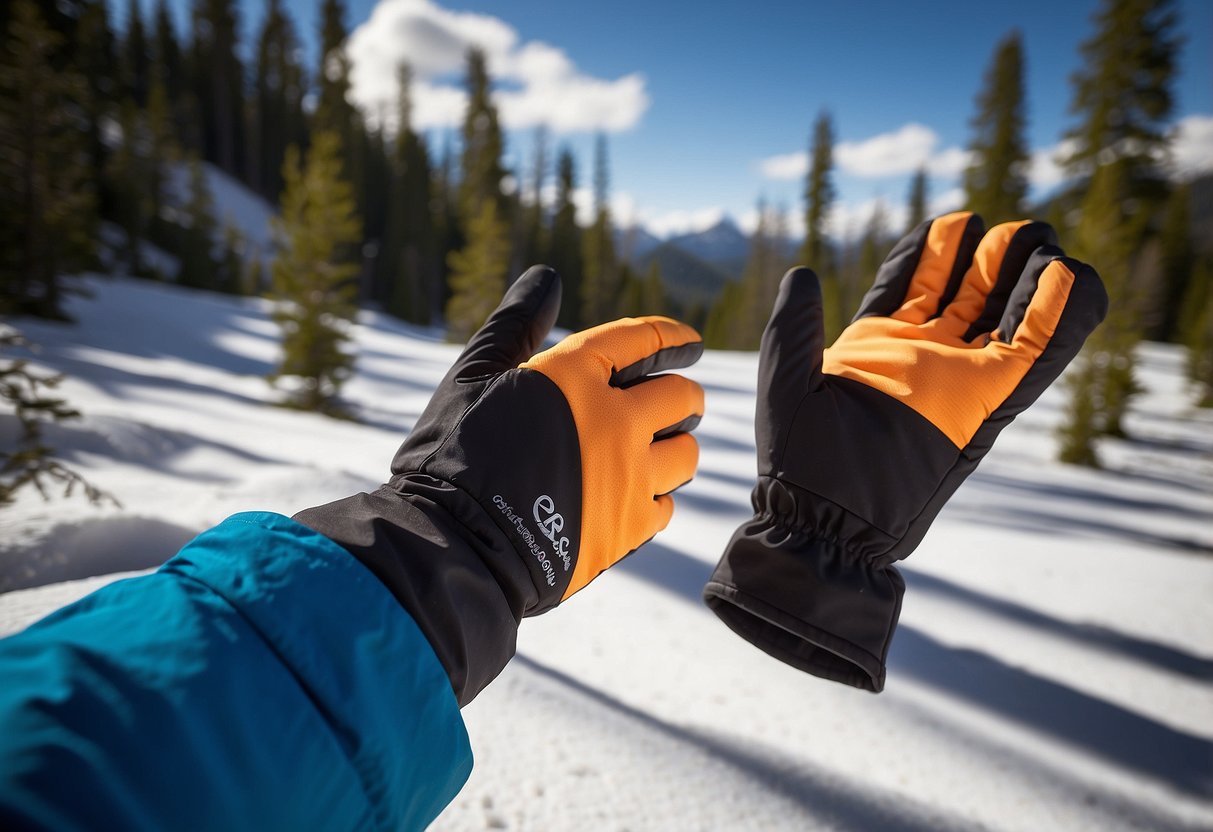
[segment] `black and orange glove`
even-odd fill
[[[1091,267],[1064,256],[1049,225],[1027,221],[1002,224],[985,233],[979,216],[956,212],[921,225],[899,242],[884,262],[853,321],[823,355],[822,295],[815,274],[801,267],[785,275],[761,345],[756,426],[759,480],[752,496],[756,516],[737,530],[704,591],[705,602],[730,628],[776,658],[815,675],[874,691],[884,688],[886,656],[899,614],[905,584],[893,564],[913,551],[942,507],[991,447],[998,434],[1054,381],[1106,314],[1107,294]]]
[[[451,368],[392,463],[390,481],[376,490],[302,512],[295,518],[343,545],[383,581],[419,624],[446,669],[461,704],[465,704],[499,673],[513,653],[519,619],[549,610],[667,526],[674,508],[670,493],[693,478],[699,446],[689,433],[704,413],[701,386],[677,374],[653,375],[693,364],[702,353],[702,340],[692,328],[664,317],[623,319],[571,335],[555,346],[535,355],[557,317],[561,293],[559,276],[547,267],[534,267],[513,284],[500,305]]]

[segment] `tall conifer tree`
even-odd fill
[[[543,262],[546,252],[545,218],[544,203],[544,187],[547,179],[548,167],[547,149],[548,145],[546,127],[542,125],[535,129],[534,151],[529,192],[529,201],[524,212],[522,250],[521,259],[525,267]]]
[[[1095,465],[1097,459],[1089,438],[1098,435],[1124,435],[1123,416],[1139,387],[1135,377],[1135,350],[1140,339],[1144,292],[1137,275],[1145,247],[1168,186],[1160,162],[1167,156],[1167,122],[1173,107],[1171,87],[1176,63],[1178,18],[1172,0],[1104,0],[1094,18],[1096,32],[1082,45],[1083,67],[1074,78],[1074,96],[1071,107],[1079,122],[1067,133],[1074,149],[1064,161],[1067,172],[1085,182],[1073,254],[1093,264],[1103,277],[1109,293],[1110,307],[1107,319],[1088,341],[1069,386],[1073,398],[1063,430],[1062,459]]]
[[[560,325],[572,329],[579,329],[581,308],[581,279],[583,272],[581,230],[577,222],[574,195],[576,188],[576,174],[574,156],[569,148],[562,148],[558,156],[556,175],[557,188],[546,262],[561,275],[563,283],[563,298],[558,321]]]
[[[244,175],[245,121],[244,96],[244,71],[239,55],[239,18],[234,0],[195,0],[193,11],[193,29],[192,72],[195,92],[200,105],[203,157],[231,175],[242,179]]]
[[[614,317],[618,303],[620,276],[609,204],[609,176],[606,139],[601,133],[597,138],[595,148],[594,199],[595,218],[592,224],[585,232],[584,272],[582,284],[582,299],[581,326],[591,326],[605,322]]]
[[[352,372],[355,357],[345,348],[350,339],[349,326],[356,316],[358,264],[348,254],[362,237],[351,187],[343,177],[339,138],[332,133],[315,133],[305,163],[301,165],[298,149],[289,147],[283,173],[285,184],[281,206],[281,218],[274,224],[280,248],[272,266],[273,293],[278,302],[273,316],[283,333],[283,359],[271,379],[292,378],[297,384],[288,397],[288,405],[339,415],[343,412],[338,402],[339,390]]]
[[[809,167],[806,179],[805,198],[805,238],[799,254],[800,262],[814,270],[820,279],[823,296],[824,314],[827,344],[832,342],[842,328],[841,293],[837,268],[826,233],[826,229],[835,196],[832,180],[834,135],[831,117],[824,111],[818,115],[814,125],[809,154]]]
[[[282,171],[286,148],[293,144],[301,148],[306,146],[306,120],[303,103],[307,88],[305,73],[299,61],[301,47],[291,19],[284,11],[280,0],[270,0],[258,40],[253,105],[253,127],[250,177],[255,188],[270,201],[276,202],[283,184]]]
[[[965,171],[964,182],[967,208],[981,215],[989,226],[1020,218],[1027,189],[1027,167],[1029,156],[1025,135],[1026,123],[1022,38],[1017,30],[1000,40],[985,76],[983,87],[977,98],[977,111],[971,123],[974,133],[969,148],[973,160]]]
[[[446,309],[448,339],[457,343],[465,342],[485,322],[500,300],[506,286],[506,273],[509,265],[510,245],[505,225],[497,215],[497,200],[485,199],[467,225],[466,232],[467,242],[464,248],[450,255],[450,276],[451,296]]]
[[[920,167],[913,176],[907,202],[907,216],[906,233],[912,230],[927,219],[928,187],[928,182],[926,170]]]
[[[215,217],[213,199],[202,163],[195,157],[189,161],[189,194],[184,209],[186,223],[181,232],[181,241],[178,248],[180,266],[177,277],[178,282],[187,287],[211,290],[217,289],[220,264],[215,255],[215,244],[218,231],[218,223]]]
[[[392,314],[415,323],[430,323],[435,296],[440,296],[437,285],[436,236],[433,217],[432,174],[426,142],[412,128],[411,71],[405,62],[398,67],[399,97],[392,177],[392,194],[388,214],[388,226],[378,264],[384,301]]]
[[[123,44],[123,81],[126,93],[140,107],[145,106],[150,86],[151,65],[147,35],[139,0],[128,0],[126,33]]]
[[[510,262],[511,248],[509,240],[510,219],[506,214],[507,201],[501,188],[505,173],[502,165],[503,137],[492,95],[485,54],[474,47],[467,54],[468,102],[462,126],[461,178],[458,191],[458,211],[464,238],[462,249],[448,257],[451,297],[446,307],[449,336],[458,341],[470,336],[500,300]]]
[[[480,203],[488,199],[494,200],[501,208],[503,202],[502,183],[505,173],[501,160],[504,142],[496,107],[492,100],[486,57],[482,50],[472,48],[467,54],[467,75],[468,101],[461,133],[462,140],[461,177],[459,192],[460,215],[467,221],[476,216],[481,216]]]
[[[60,280],[64,273],[85,264],[91,255],[95,204],[87,139],[88,83],[70,66],[57,68],[52,62],[64,39],[49,28],[30,0],[16,0],[0,49],[0,308],[6,313],[25,313],[48,317],[62,317]]]

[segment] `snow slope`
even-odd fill
[[[1061,391],[1053,390],[1013,426],[944,513],[904,570],[909,587],[884,694],[876,696],[806,676],[765,656],[729,632],[698,601],[701,587],[733,528],[747,516],[753,463],[754,356],[711,352],[690,373],[708,389],[708,412],[698,432],[704,453],[698,478],[680,493],[672,527],[567,605],[523,625],[516,661],[465,712],[478,764],[467,787],[433,826],[440,830],[505,829],[715,830],[1212,829],[1213,820],[1213,414],[1192,410],[1175,349],[1147,344],[1142,353],[1146,387],[1129,423],[1136,440],[1106,445],[1107,472],[1070,469],[1051,462]],[[78,325],[22,324],[41,349],[36,363],[70,375],[62,390],[86,416],[49,434],[70,464],[120,499],[123,509],[26,497],[0,514],[0,598],[0,632],[11,632],[123,572],[154,567],[191,535],[241,509],[294,510],[374,486],[457,350],[428,334],[367,312],[357,325],[358,374],[347,389],[364,423],[346,423],[267,406],[274,396],[262,379],[276,358],[276,332],[263,301],[225,298],[132,281],[92,278],[92,298],[72,302]],[[13,434],[12,416],[0,415],[0,442]]]

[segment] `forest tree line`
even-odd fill
[[[832,183],[835,124],[825,111],[812,124],[804,197],[804,240],[790,259],[783,212],[761,204],[745,270],[709,310],[672,309],[655,268],[640,275],[620,252],[610,208],[606,139],[598,137],[593,162],[594,211],[584,226],[576,216],[577,160],[567,147],[551,150],[547,134],[538,130],[527,171],[505,168],[505,142],[484,53],[472,49],[466,56],[467,107],[460,130],[439,148],[413,124],[409,65],[399,65],[399,97],[391,133],[352,103],[343,0],[322,0],[318,60],[307,67],[296,25],[278,0],[271,0],[253,43],[243,49],[235,0],[194,0],[187,31],[179,32],[165,0],[157,0],[150,19],[130,0],[123,32],[116,31],[102,0],[19,0],[0,8],[0,138],[5,150],[0,166],[0,303],[6,312],[62,317],[63,275],[97,266],[104,252],[115,270],[206,289],[275,296],[285,347],[279,377],[296,379],[290,400],[310,409],[335,409],[340,385],[353,369],[346,347],[357,306],[369,301],[408,322],[444,326],[451,340],[464,340],[486,318],[511,278],[538,261],[556,267],[566,282],[560,325],[576,329],[626,314],[690,314],[713,348],[755,349],[781,274],[794,261],[811,265],[823,280],[829,342],[845,325],[894,239],[907,229],[890,228],[886,210],[877,210],[856,241],[833,240],[827,230],[836,195]],[[1209,251],[1200,251],[1190,232],[1189,193],[1165,175],[1180,24],[1173,0],[1104,0],[1082,47],[1083,68],[1072,80],[1072,121],[1063,166],[1069,182],[1046,208],[1067,252],[1095,264],[1109,286],[1113,311],[1068,379],[1073,393],[1062,453],[1067,460],[1095,465],[1094,438],[1125,433],[1124,411],[1135,392],[1134,347],[1145,337],[1191,345],[1190,375],[1209,386],[1213,375],[1213,297]],[[997,45],[975,103],[964,204],[992,224],[1028,215],[1028,150],[1023,39],[1012,31]],[[279,209],[272,265],[234,228],[220,228],[202,161],[238,179]],[[928,217],[929,177],[920,169],[906,198],[910,228]],[[176,257],[177,271],[168,275],[152,248]],[[555,199],[543,200],[553,178]]]

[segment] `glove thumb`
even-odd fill
[[[472,337],[452,369],[453,378],[461,381],[495,374],[514,368],[534,355],[555,323],[561,302],[562,289],[559,275],[550,267],[538,265],[530,268],[509,288],[500,304],[484,324]]]
[[[787,272],[781,282],[771,316],[762,336],[759,363],[758,389],[760,397],[775,406],[774,397],[784,396],[791,399],[793,406],[806,392],[816,389],[822,382],[824,338],[823,303],[819,279],[813,271],[804,267],[796,267]]]

